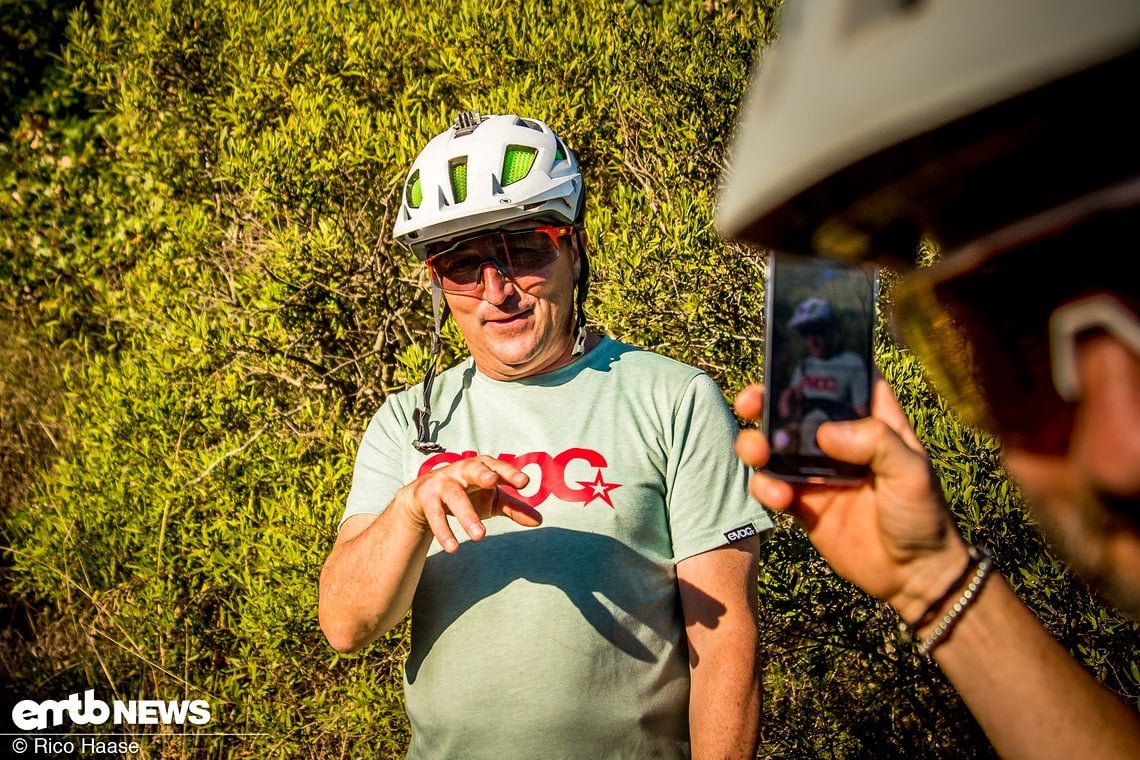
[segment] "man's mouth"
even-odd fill
[[[1100,500],[1105,506],[1115,522],[1118,529],[1126,529],[1140,534],[1140,494],[1133,494],[1125,495],[1102,492],[1098,494]]]
[[[486,323],[494,326],[507,327],[522,323],[529,317],[532,311],[531,309],[526,309],[514,314],[494,318],[486,319]]]

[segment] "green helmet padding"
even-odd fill
[[[526,146],[511,145],[507,147],[504,157],[503,166],[502,186],[507,186],[524,178],[529,174],[537,155],[537,150]]]
[[[422,186],[420,181],[420,177],[417,171],[411,178],[407,186],[407,202],[410,207],[417,208],[421,205],[423,198]]]
[[[449,175],[453,193],[456,203],[463,202],[467,196],[467,161],[465,156],[463,159],[453,162],[449,166]]]

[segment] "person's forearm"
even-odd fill
[[[976,600],[966,609],[944,643],[933,649],[934,657],[988,735],[998,753],[1005,758],[1140,758],[1140,716],[1100,684],[1049,635],[1030,610],[1024,606],[1001,577],[995,574],[985,582]]]
[[[321,572],[319,587],[319,619],[322,630],[331,645],[341,651],[353,651],[368,644],[401,621],[409,609],[433,534],[401,518],[396,509],[390,507],[359,534],[335,545]]]
[[[777,401],[777,410],[781,418],[786,418],[791,416],[791,404],[794,392],[792,387],[787,387],[780,395]]]
[[[692,660],[690,702],[690,734],[693,760],[738,758],[750,760],[755,757],[759,736],[761,704],[760,670],[756,655],[756,619],[751,617],[737,621],[722,618],[715,629],[705,631],[699,642],[690,642]]]

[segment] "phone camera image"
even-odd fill
[[[872,265],[840,262],[806,256],[775,253],[769,255],[766,292],[765,399],[763,430],[773,450],[766,471],[791,481],[836,483],[861,481],[867,474],[867,467],[838,461],[826,455],[818,446],[816,432],[822,423],[857,419],[869,415],[878,288],[878,268]]]

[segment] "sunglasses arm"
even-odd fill
[[[1076,354],[1076,340],[1079,335],[1093,329],[1103,329],[1129,348],[1134,353],[1140,356],[1140,324],[1135,313],[1110,295],[1100,294],[1058,307],[1051,315],[1049,329],[1053,381],[1059,396],[1069,402],[1075,402],[1079,398],[1080,390]]]

